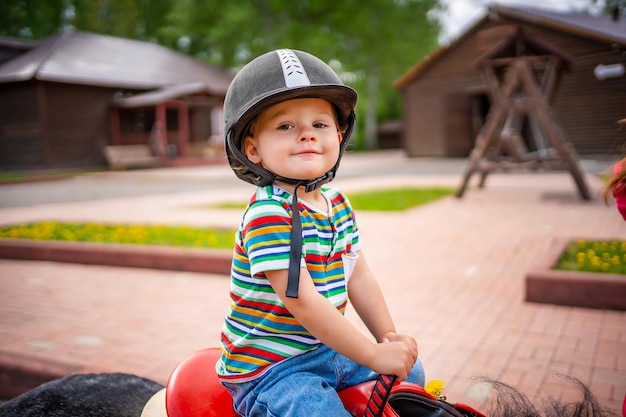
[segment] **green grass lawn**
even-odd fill
[[[434,187],[423,188],[409,187],[401,188],[372,190],[366,191],[345,193],[348,197],[353,207],[357,211],[401,211],[427,203],[452,194],[456,191],[452,188]],[[246,206],[246,202],[227,202],[209,206],[212,208],[235,209],[244,209]]]
[[[405,188],[373,190],[364,192],[346,193],[353,207],[357,211],[400,211],[415,207],[438,199],[452,194],[456,191],[451,188],[442,188],[438,187],[426,188],[414,188],[409,187]]]
[[[26,172],[18,171],[14,171],[0,172],[0,185],[5,184],[18,183],[22,182],[43,181],[49,180],[62,179],[88,173],[99,172],[96,170],[88,170],[82,169],[80,170],[63,170]]]

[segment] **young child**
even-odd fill
[[[276,50],[256,58],[238,72],[227,93],[225,103],[226,150],[230,165],[239,178],[258,187],[245,212],[236,237],[231,277],[231,310],[225,320],[222,335],[222,357],[215,366],[220,379],[233,398],[235,409],[244,416],[349,416],[335,391],[389,374],[423,385],[424,377],[415,338],[397,332],[379,286],[362,253],[355,216],[346,197],[336,189],[321,187],[334,178],[354,125],[357,93],[343,84],[335,72],[321,60],[305,52],[293,50]],[[343,316],[349,300],[375,340],[363,334]]]

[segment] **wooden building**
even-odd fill
[[[36,42],[0,37],[0,170],[93,167],[105,165],[105,146],[141,145],[163,161],[202,155],[206,148],[222,140],[222,111],[225,94],[234,74],[153,43],[118,38],[73,30],[66,30]]]
[[[579,155],[618,155],[624,151],[624,134],[617,122],[626,115],[626,77],[624,73],[626,42],[626,20],[615,21],[609,16],[594,16],[579,14],[562,14],[533,8],[492,5],[485,16],[451,44],[438,48],[398,79],[394,85],[403,93],[404,107],[402,144],[409,156],[466,157],[474,147],[477,134],[484,123],[490,107],[487,87],[482,73],[476,65],[479,56],[513,31],[520,29],[566,53],[571,57],[571,67],[560,77],[550,104],[555,118]]]

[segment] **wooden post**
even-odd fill
[[[112,139],[112,145],[118,146],[122,144],[121,133],[120,121],[119,110],[117,107],[112,107],[110,111],[110,131]]]
[[[179,125],[178,134],[179,156],[188,156],[189,154],[190,131],[189,112],[189,106],[183,101],[177,101],[178,111],[178,115]]]
[[[534,112],[537,116],[539,123],[549,139],[550,143],[557,152],[561,158],[566,164],[575,181],[582,199],[587,200],[591,199],[583,174],[578,164],[578,156],[573,147],[566,139],[561,129],[550,116],[550,109],[546,99],[534,81],[534,76],[531,69],[526,65],[519,65],[524,85],[528,96],[534,100]]]
[[[156,122],[155,120],[156,128],[155,136],[156,144],[155,142],[157,154],[161,159],[167,159],[167,153],[166,151],[168,142],[167,137],[167,128],[166,105],[163,103],[157,105],[155,110],[156,116]]]

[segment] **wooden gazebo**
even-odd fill
[[[498,169],[508,170],[519,168],[557,170],[569,170],[576,183],[581,197],[586,200],[591,198],[583,175],[578,163],[577,153],[555,119],[550,107],[561,73],[569,69],[572,59],[567,53],[518,28],[513,28],[510,33],[484,52],[475,62],[475,66],[482,71],[491,104],[485,123],[479,132],[467,163],[461,185],[456,194],[460,198],[464,193],[473,173],[481,173],[479,187],[483,187],[488,173]]]

